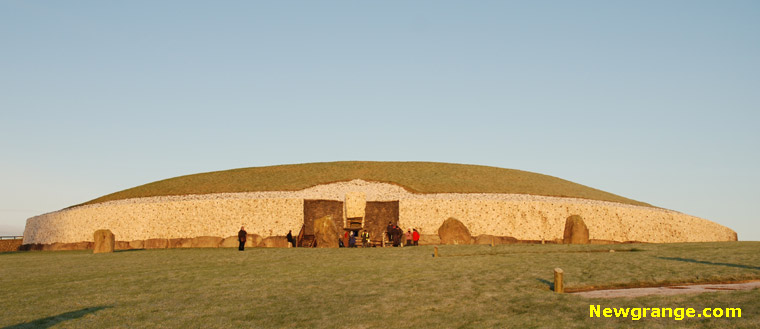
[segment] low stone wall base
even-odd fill
[[[0,252],[4,252],[19,251],[22,244],[23,239],[9,239],[7,240],[0,240]]]
[[[124,241],[115,241],[115,250],[165,249],[182,248],[237,248],[238,244],[236,240],[233,247],[229,242],[225,243],[226,239],[219,237],[201,236],[203,237],[171,239],[155,239]],[[85,241],[81,242],[71,243],[33,244],[28,244],[22,245],[21,238],[17,240],[0,240],[0,251],[56,251],[79,250],[92,250],[95,243]],[[287,248],[286,236],[271,236],[257,242],[257,245],[251,247],[247,242],[245,247],[280,248]],[[5,241],[15,241],[15,249],[9,245],[8,250],[3,249],[6,245]]]

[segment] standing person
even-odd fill
[[[413,233],[412,236],[413,240],[413,244],[414,246],[418,246],[418,241],[419,243],[420,236],[419,232],[415,229],[413,229]]]
[[[369,245],[369,231],[365,230],[361,232],[361,235],[363,248],[367,248]]]
[[[394,224],[391,230],[393,232],[392,235],[392,242],[394,247],[398,247],[400,243],[401,237],[399,233],[399,228],[396,226]]]
[[[394,225],[390,225],[390,227],[388,231],[388,238],[391,245],[395,246],[395,233],[396,233]]]
[[[295,247],[295,241],[293,240],[292,231],[293,230],[289,230],[289,231],[286,237],[288,242],[293,247]]]
[[[393,240],[393,235],[394,231],[393,230],[394,226],[390,220],[386,229],[386,234],[389,242],[392,242]]]
[[[411,230],[408,230],[406,234],[406,246],[411,246],[412,244],[412,234]]]
[[[346,247],[350,246],[349,245],[349,231],[345,231],[343,239],[343,245]]]
[[[241,226],[241,228],[239,232],[238,233],[239,247],[239,251],[244,251],[245,244],[247,239],[247,233],[244,228],[244,226]]]
[[[356,246],[356,237],[353,231],[351,231],[349,237],[349,248],[355,248]]]

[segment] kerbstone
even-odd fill
[[[441,244],[459,244],[457,245],[471,244],[472,241],[472,237],[468,228],[460,221],[454,218],[449,218],[441,224],[438,230],[438,234],[441,240]]]

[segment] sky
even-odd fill
[[[347,160],[452,162],[511,168],[550,175],[658,206],[711,220],[737,231],[740,240],[760,240],[758,209],[760,195],[760,1],[136,1],[46,1],[0,0],[0,235],[21,235],[27,218],[78,204],[110,193],[162,179],[203,172],[270,165]]]

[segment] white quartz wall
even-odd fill
[[[106,203],[68,209],[31,218],[27,220],[24,236],[24,244],[58,242],[67,243],[93,240],[93,232],[98,229],[110,229],[119,241],[141,240],[152,238],[190,238],[200,236],[215,236],[222,237],[235,236],[243,224],[248,233],[264,236],[285,236],[290,229],[297,233],[303,223],[303,199],[219,199],[193,200],[167,200],[162,202]]]
[[[441,223],[449,217],[457,218],[467,226],[473,235],[487,234],[512,237],[523,240],[562,239],[565,218],[576,213],[583,217],[589,229],[591,239],[622,241],[660,242],[721,241],[734,240],[735,233],[731,229],[703,219],[668,210],[592,200],[508,194],[413,194],[396,185],[356,180],[318,186],[295,192],[265,192],[216,194],[129,199],[71,208],[34,217],[27,220],[24,236],[24,244],[61,242],[68,243],[93,240],[93,232],[98,229],[110,229],[120,241],[142,240],[152,238],[189,238],[199,236],[233,237],[243,224],[248,232],[262,237],[284,235],[291,229],[297,235],[303,223],[303,199],[346,200],[346,193],[363,193],[368,201],[386,201],[399,200],[399,224],[405,228],[417,227],[424,234],[435,234]]]
[[[453,217],[463,222],[474,236],[485,234],[500,236],[510,236],[520,240],[549,240],[562,239],[566,217],[576,214],[581,215],[589,230],[589,239],[608,240],[621,242],[632,241],[657,243],[674,242],[730,241],[734,239],[734,231],[728,228],[704,219],[658,208],[631,206],[622,204],[574,199],[559,199],[547,201],[540,197],[534,199],[521,201],[511,200],[447,199],[420,198],[400,200],[400,226],[405,227],[416,227],[423,234],[436,234],[438,228],[446,218]]]

